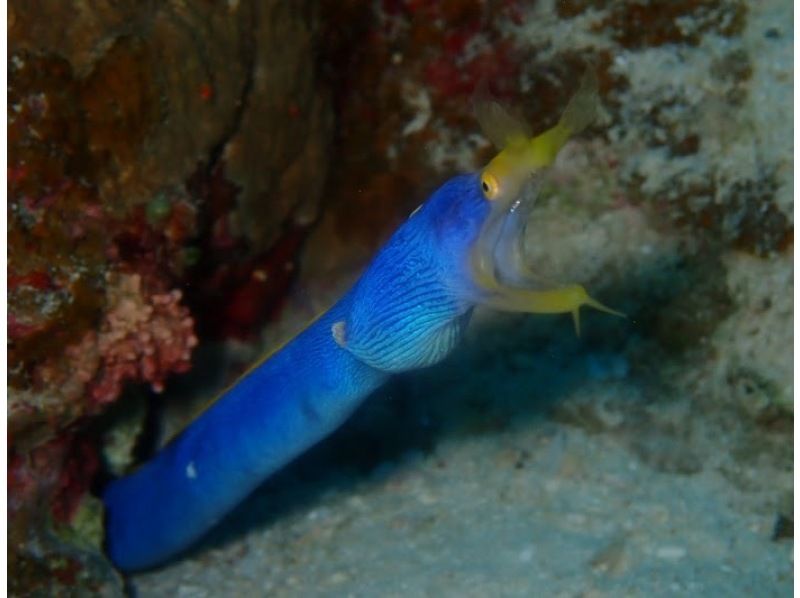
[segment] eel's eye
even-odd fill
[[[484,171],[481,176],[481,188],[486,199],[493,200],[497,198],[499,194],[500,188],[497,178],[489,172]]]

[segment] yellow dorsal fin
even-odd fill
[[[570,135],[575,135],[581,132],[595,120],[599,101],[598,86],[598,79],[594,68],[590,65],[584,73],[578,90],[569,101],[559,121],[559,125],[567,129]]]
[[[474,113],[483,133],[492,143],[496,148],[501,150],[512,144],[528,140],[532,136],[532,131],[521,115],[521,111],[515,108],[504,105],[499,101],[491,96],[485,84],[481,83],[478,87],[473,98]]]

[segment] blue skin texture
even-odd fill
[[[191,545],[272,474],[338,428],[370,393],[383,384],[392,373],[428,366],[442,360],[456,344],[480,295],[469,278],[469,252],[489,211],[477,174],[457,176],[443,185],[389,239],[351,290],[336,304],[291,341],[243,376],[154,458],[129,475],[111,482],[105,492],[107,554],[122,571],[142,570],[163,563]],[[342,334],[334,339],[337,326]]]

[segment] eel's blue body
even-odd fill
[[[132,474],[112,482],[105,491],[107,551],[115,564],[125,572],[153,567],[178,554],[207,531],[266,478],[340,426],[356,407],[393,373],[430,365],[444,358],[455,345],[476,301],[476,292],[468,272],[469,252],[490,209],[481,192],[478,174],[457,176],[446,183],[393,234],[352,289],[335,305],[290,342],[239,380],[155,457]]]

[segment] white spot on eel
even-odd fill
[[[344,348],[346,343],[345,324],[343,320],[337,322],[333,324],[331,329],[333,337],[335,341],[340,347]]]

